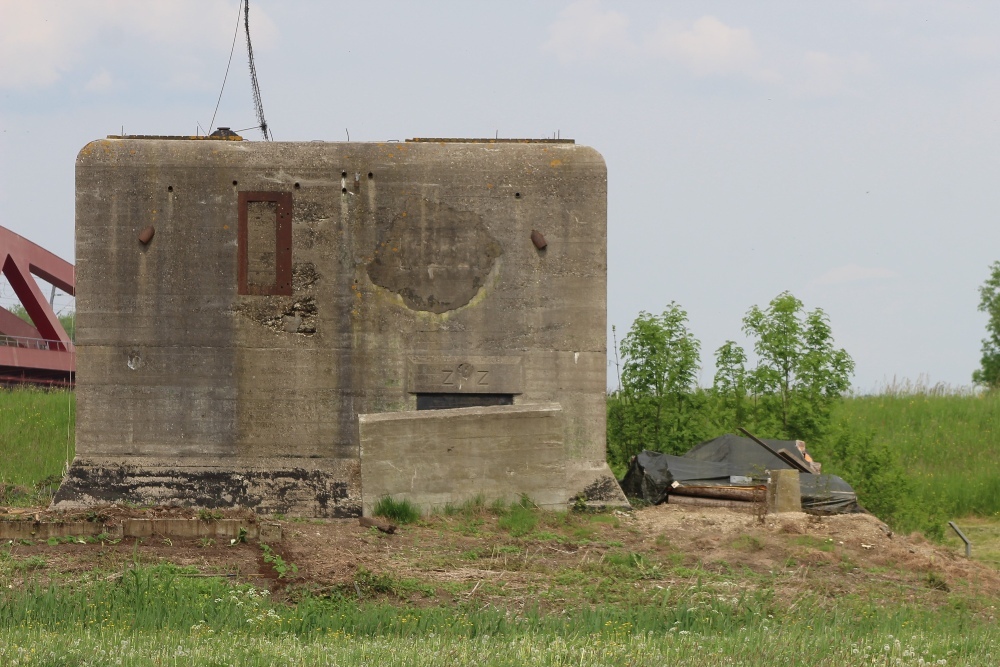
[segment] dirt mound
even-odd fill
[[[278,595],[302,587],[364,597],[380,595],[436,604],[472,600],[515,609],[534,604],[564,604],[580,597],[584,586],[601,577],[627,595],[675,586],[706,572],[718,583],[749,590],[766,584],[780,598],[793,599],[804,593],[826,595],[833,605],[842,593],[884,594],[895,600],[902,594],[946,605],[948,591],[962,589],[988,595],[1000,593],[1000,575],[993,567],[965,559],[958,551],[926,542],[923,538],[894,535],[880,520],[865,514],[820,517],[798,513],[770,515],[763,519],[729,508],[667,505],[602,515],[538,513],[534,527],[518,532],[485,509],[467,515],[432,517],[387,536],[354,520],[280,520],[283,538],[269,546],[287,567],[281,577],[258,543],[218,544],[211,540],[183,540],[164,538],[34,542],[23,540],[0,545],[0,558],[6,553],[10,586],[49,576],[65,582],[93,570],[123,571],[136,563],[168,562],[195,568],[204,575],[228,576],[271,588]],[[8,513],[6,519],[51,521],[142,518],[207,518],[188,508],[108,508],[74,517],[35,508]],[[226,512],[226,518],[254,518],[250,514]]]
[[[771,514],[764,517],[762,521],[751,514],[727,508],[696,508],[664,504],[635,512],[632,522],[643,530],[655,535],[669,534],[673,536],[672,541],[685,533],[722,541],[746,534],[777,535],[810,535],[815,537],[832,538],[839,544],[851,544],[859,547],[863,544],[874,545],[892,540],[892,531],[881,521],[869,514],[836,515],[827,517],[798,513]]]
[[[956,551],[932,544],[919,535],[907,536],[896,535],[882,522],[871,514],[820,516],[797,513],[767,515],[762,521],[748,513],[725,508],[694,508],[666,504],[637,511],[628,521],[653,541],[667,542],[677,550],[694,553],[708,567],[715,563],[737,564],[758,572],[795,572],[801,574],[811,568],[812,583],[818,578],[835,587],[875,579],[919,586],[928,585],[943,590],[953,585],[973,585],[983,593],[1000,593],[1000,573],[986,565],[966,559]],[[824,572],[823,566],[836,565]]]

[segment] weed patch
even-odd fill
[[[793,538],[791,541],[795,545],[827,552],[832,552],[835,547],[833,538],[820,538],[808,535],[800,535]]]
[[[509,532],[514,537],[520,537],[526,535],[535,529],[538,523],[538,518],[536,512],[530,509],[520,506],[514,506],[509,513],[503,516],[498,519],[498,527]]]
[[[421,514],[418,508],[407,499],[396,500],[389,496],[384,496],[377,501],[372,513],[376,516],[382,517],[400,524],[407,524],[414,523],[420,519]]]
[[[362,568],[357,571],[354,578],[354,589],[359,598],[381,595],[389,595],[402,598],[414,593],[419,593],[428,597],[434,594],[433,589],[412,578],[397,578],[389,574],[372,572]]]
[[[295,575],[298,571],[298,567],[293,563],[286,562],[282,556],[277,553],[267,544],[261,542],[260,547],[263,553],[263,560],[270,565],[278,575],[278,579],[283,579],[290,575]]]
[[[762,551],[765,547],[764,543],[757,537],[749,535],[740,535],[733,543],[733,547],[740,550],[754,553]]]
[[[929,588],[947,592],[951,590],[949,585],[943,577],[934,571],[931,571],[926,574],[925,581]]]

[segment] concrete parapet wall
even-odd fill
[[[375,504],[383,496],[412,501],[425,513],[481,496],[489,502],[498,499],[512,501],[526,493],[538,506],[564,508],[569,499],[566,483],[567,459],[565,448],[563,414],[559,404],[485,407],[360,415],[361,463],[364,514],[369,516]]]

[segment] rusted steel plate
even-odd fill
[[[292,296],[292,195],[288,192],[273,192],[245,191],[239,193],[238,208],[238,292],[242,295],[277,295]],[[249,203],[265,203],[270,202],[275,204],[275,279],[273,284],[267,285],[255,284],[249,280],[249,236],[248,232],[249,214]]]

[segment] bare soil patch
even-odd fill
[[[893,533],[877,519],[867,514],[818,517],[799,513],[767,516],[764,520],[730,508],[698,508],[663,505],[605,515],[540,513],[537,527],[516,537],[487,511],[464,515],[431,517],[417,525],[402,526],[393,536],[360,525],[357,520],[282,520],[283,541],[269,546],[284,563],[297,566],[280,576],[257,543],[217,544],[205,540],[133,539],[58,544],[21,542],[0,545],[0,556],[18,566],[0,570],[8,586],[117,576],[133,566],[168,562],[193,568],[193,576],[223,576],[268,587],[277,595],[295,595],[304,588],[319,593],[404,600],[419,604],[479,603],[514,609],[530,605],[554,608],[641,596],[654,589],[691,585],[694,580],[733,590],[751,590],[762,585],[773,589],[778,597],[792,600],[810,592],[835,600],[840,595],[855,594],[945,604],[953,591],[995,598],[1000,591],[1000,574],[993,566],[965,558],[961,550]],[[109,521],[126,517],[198,517],[197,511],[183,508],[138,509],[111,507],[72,516],[36,508],[0,514],[0,519],[52,521],[89,520]],[[256,520],[250,513],[224,512],[225,517]]]

